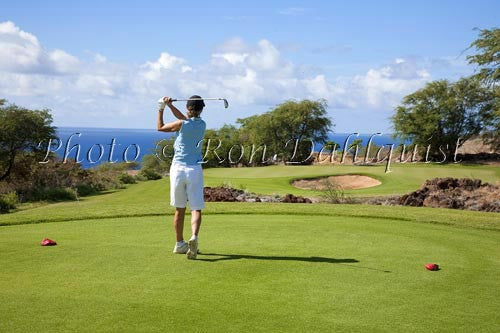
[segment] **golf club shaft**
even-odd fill
[[[192,98],[188,99],[172,99],[173,103],[175,101],[183,101],[200,100],[225,100],[222,98]]]
[[[223,98],[191,98],[187,99],[172,99],[172,102],[179,101],[185,101],[204,100],[220,100],[224,102],[224,107],[227,108],[228,108],[229,105],[227,99]]]

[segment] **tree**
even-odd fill
[[[500,85],[492,88],[494,111],[493,113],[487,115],[484,122],[485,128],[483,131],[483,139],[484,143],[488,144],[496,151],[500,151]]]
[[[245,151],[245,147],[241,148],[238,129],[235,126],[226,124],[217,130],[211,129],[206,130],[202,150],[203,157],[206,162],[202,165],[205,167],[229,167],[236,166],[240,163],[243,163],[242,155]]]
[[[442,156],[439,147],[448,156],[454,152],[458,139],[460,138],[459,146],[472,136],[479,134],[488,124],[489,119],[494,117],[495,105],[491,90],[481,85],[479,81],[473,78],[464,78],[454,83],[445,80],[441,80],[428,83],[425,87],[405,97],[401,105],[396,108],[396,112],[392,119],[396,137],[410,139],[422,149],[430,144],[434,149],[430,155],[437,156]]]
[[[467,57],[470,64],[475,64],[479,66],[479,71],[475,76],[492,89],[495,106],[496,111],[489,117],[485,121],[486,128],[483,131],[483,138],[484,142],[491,145],[496,151],[500,151],[500,28],[495,28],[490,30],[486,29],[480,29],[479,37],[468,47],[477,49],[478,53]]]
[[[248,165],[253,165],[262,164],[263,159],[265,160],[269,160],[269,155],[277,151],[280,138],[278,132],[275,130],[276,126],[273,122],[273,118],[269,111],[261,115],[256,115],[241,119],[237,119],[237,123],[241,125],[239,129],[239,138],[245,149],[244,158],[244,163]]]
[[[293,161],[300,162],[307,158],[311,151],[311,144],[309,140],[315,142],[323,143],[327,140],[327,136],[329,131],[333,125],[327,114],[327,104],[325,100],[312,101],[310,100],[303,100],[298,102],[294,101],[287,101],[279,105],[272,110],[261,115],[257,115],[242,119],[236,121],[241,124],[240,131],[240,138],[256,145],[265,144],[268,151],[268,155],[282,154],[285,161],[292,159],[295,142],[296,139],[300,144]],[[312,162],[311,158],[308,163]]]
[[[157,142],[154,149],[152,154],[145,155],[142,160],[141,173],[142,174],[154,173],[159,175],[167,173],[169,170],[173,159],[174,153],[174,146],[175,138],[172,138],[167,139],[163,139]]]
[[[8,177],[15,163],[16,157],[26,152],[30,152],[35,154],[42,153],[42,147],[38,146],[40,142],[50,139],[56,139],[55,132],[55,127],[51,127],[52,121],[52,117],[47,109],[41,110],[31,110],[14,105],[16,104],[7,105],[5,100],[0,100],[0,182]]]
[[[479,38],[474,41],[468,48],[475,48],[479,53],[466,57],[470,64],[475,64],[479,66],[479,71],[476,76],[484,82],[488,84],[492,84],[500,82],[500,28],[495,28],[490,30],[486,29],[479,29]]]
[[[217,136],[222,142],[221,146],[223,162],[220,163],[220,166],[225,167],[237,166],[239,163],[243,163],[243,157],[245,152],[245,148],[240,142],[240,135],[238,129],[233,125],[228,125],[226,124],[217,131]]]
[[[359,146],[359,148],[363,148],[362,147],[363,140],[361,139],[356,139],[351,143],[350,143],[348,147],[349,149],[354,148],[357,146]]]

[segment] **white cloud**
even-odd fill
[[[391,62],[351,77],[337,77],[325,74],[318,66],[313,72],[303,70],[312,66],[307,64],[295,64],[287,59],[270,40],[263,39],[251,46],[239,38],[232,38],[217,46],[205,63],[191,64],[188,59],[163,51],[156,60],[146,61],[143,65],[121,64],[111,61],[101,54],[93,52],[90,60],[81,60],[62,50],[45,50],[35,35],[23,31],[11,22],[0,23],[0,85],[1,97],[29,107],[47,107],[52,109],[57,123],[68,125],[126,127],[150,127],[154,120],[155,103],[159,96],[168,95],[180,98],[196,94],[206,97],[226,97],[230,102],[232,110],[223,117],[213,112],[205,114],[212,126],[218,126],[225,122],[232,122],[238,117],[244,117],[259,111],[264,111],[286,99],[325,98],[333,110],[347,109],[386,113],[407,94],[421,87],[432,78],[427,61],[398,57]],[[214,103],[209,107],[223,111],[222,107]]]
[[[80,92],[85,93],[92,95],[115,96],[115,93],[113,89],[113,82],[107,78],[103,76],[95,75],[83,74],[78,77],[75,83],[76,87]]]
[[[215,59],[219,58],[223,59],[233,66],[236,65],[243,63],[248,56],[250,54],[246,53],[229,52],[227,53],[218,53],[212,54],[212,57],[217,58]]]
[[[233,52],[236,53],[244,53],[249,51],[250,50],[250,46],[245,43],[244,40],[239,37],[233,37],[215,46],[215,50],[214,53],[229,53]]]
[[[166,52],[162,52],[160,56],[156,61],[152,62],[148,62],[140,67],[147,69],[143,74],[145,78],[152,81],[160,79],[165,72],[177,70],[183,72],[190,71],[190,66],[185,66],[186,60],[172,55]]]
[[[304,79],[303,82],[307,90],[310,94],[312,98],[323,98],[328,99],[332,97],[332,92],[334,87],[328,83],[324,75],[322,74],[310,79]]]
[[[107,62],[107,58],[104,56],[98,53],[97,52],[94,56],[94,61],[98,63],[103,63]]]
[[[37,39],[34,35],[22,31],[11,22],[9,21],[0,24],[0,68],[4,70],[15,71],[22,71],[39,66],[41,55],[41,48]]]
[[[37,38],[32,34],[23,31],[12,22],[9,21],[0,23],[0,70],[8,72],[41,73],[64,74],[75,73],[78,69],[79,63],[78,59],[62,50],[47,51],[43,49]]]
[[[249,64],[259,70],[273,70],[277,68],[281,64],[282,60],[281,56],[278,50],[267,40],[264,39],[258,42],[258,49],[254,53],[250,55],[249,60]]]
[[[375,108],[392,108],[399,103],[402,97],[420,88],[427,82],[431,80],[431,75],[425,68],[421,68],[415,61],[409,61],[398,57],[394,62],[377,69],[370,69],[365,75],[358,75],[353,78],[352,83],[356,90],[356,95],[365,97],[361,99],[368,106]]]
[[[0,91],[2,94],[2,98],[14,96],[27,97],[36,97],[51,94],[57,94],[61,92],[64,86],[64,84],[59,77],[48,77],[45,75],[20,73],[0,72]]]
[[[54,69],[56,71],[60,73],[73,73],[77,72],[79,64],[80,64],[79,60],[75,57],[61,50],[55,49],[57,50],[52,51],[48,53],[48,58]]]

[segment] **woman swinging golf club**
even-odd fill
[[[174,147],[174,155],[170,170],[170,193],[171,199],[170,204],[176,208],[173,222],[176,235],[176,244],[172,253],[187,254],[187,259],[196,259],[198,252],[198,235],[201,223],[201,211],[204,207],[203,182],[201,147],[201,141],[204,137],[206,126],[200,115],[205,105],[203,100],[200,96],[194,95],[186,102],[187,114],[185,115],[172,104],[173,99],[169,97],[163,97],[158,101],[159,105],[157,124],[158,131],[167,132],[177,132]],[[185,242],[183,237],[184,217],[188,200],[191,211],[191,219],[192,235],[189,241]],[[163,119],[163,113],[165,106],[169,107],[175,117],[180,120],[164,124]]]

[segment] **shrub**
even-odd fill
[[[166,157],[162,161],[153,154],[144,156],[141,170],[138,176],[146,180],[152,180],[161,179],[162,175],[166,173],[170,167],[171,159]],[[157,154],[161,154],[161,148],[159,153],[158,151]],[[161,144],[165,144],[164,142]]]
[[[56,187],[54,188],[39,188],[35,190],[33,194],[34,198],[38,200],[57,201],[76,200],[77,196],[75,190],[65,187],[64,188],[60,187]]]
[[[10,209],[14,209],[18,203],[18,197],[16,193],[14,192],[9,192],[9,193],[1,195],[0,196],[0,213],[5,213],[9,212]]]
[[[324,185],[323,196],[329,204],[330,203],[350,203],[352,200],[348,197],[340,186],[333,181],[329,180],[331,179],[326,178],[323,183]]]
[[[121,183],[126,184],[133,184],[137,183],[136,179],[135,177],[131,175],[126,173],[122,173],[118,178]]]
[[[0,214],[7,213],[8,213],[11,208],[10,207],[8,203],[0,196]]]
[[[139,181],[144,181],[148,180],[145,176],[140,173],[135,176],[135,180],[141,182]]]
[[[91,185],[86,183],[84,184],[80,184],[76,186],[77,195],[80,196],[85,196],[93,194],[95,194],[99,191]]]
[[[148,180],[154,180],[161,179],[162,177],[161,175],[152,170],[148,169],[144,169],[142,170],[141,170],[140,174],[146,178]]]
[[[123,188],[123,185],[118,178],[118,174],[114,171],[104,171],[100,170],[92,169],[88,178],[81,182],[81,184],[84,183],[88,184],[98,192],[113,189]]]
[[[25,153],[16,158],[16,167],[5,181],[0,182],[0,195],[14,191],[17,195],[20,202],[44,200],[56,201],[63,200],[74,200],[79,196],[83,196],[95,194],[101,191],[124,188],[126,183],[134,183],[135,179],[121,175],[131,168],[136,168],[139,164],[129,163],[105,163],[101,166],[91,169],[83,169],[80,164],[69,158],[65,163],[55,158],[48,163],[44,164],[37,163],[41,160],[33,154],[29,153]]]
[[[139,163],[135,162],[126,162],[114,163],[106,162],[98,165],[95,169],[99,171],[106,171],[123,172],[123,171],[136,169],[140,166]]]

